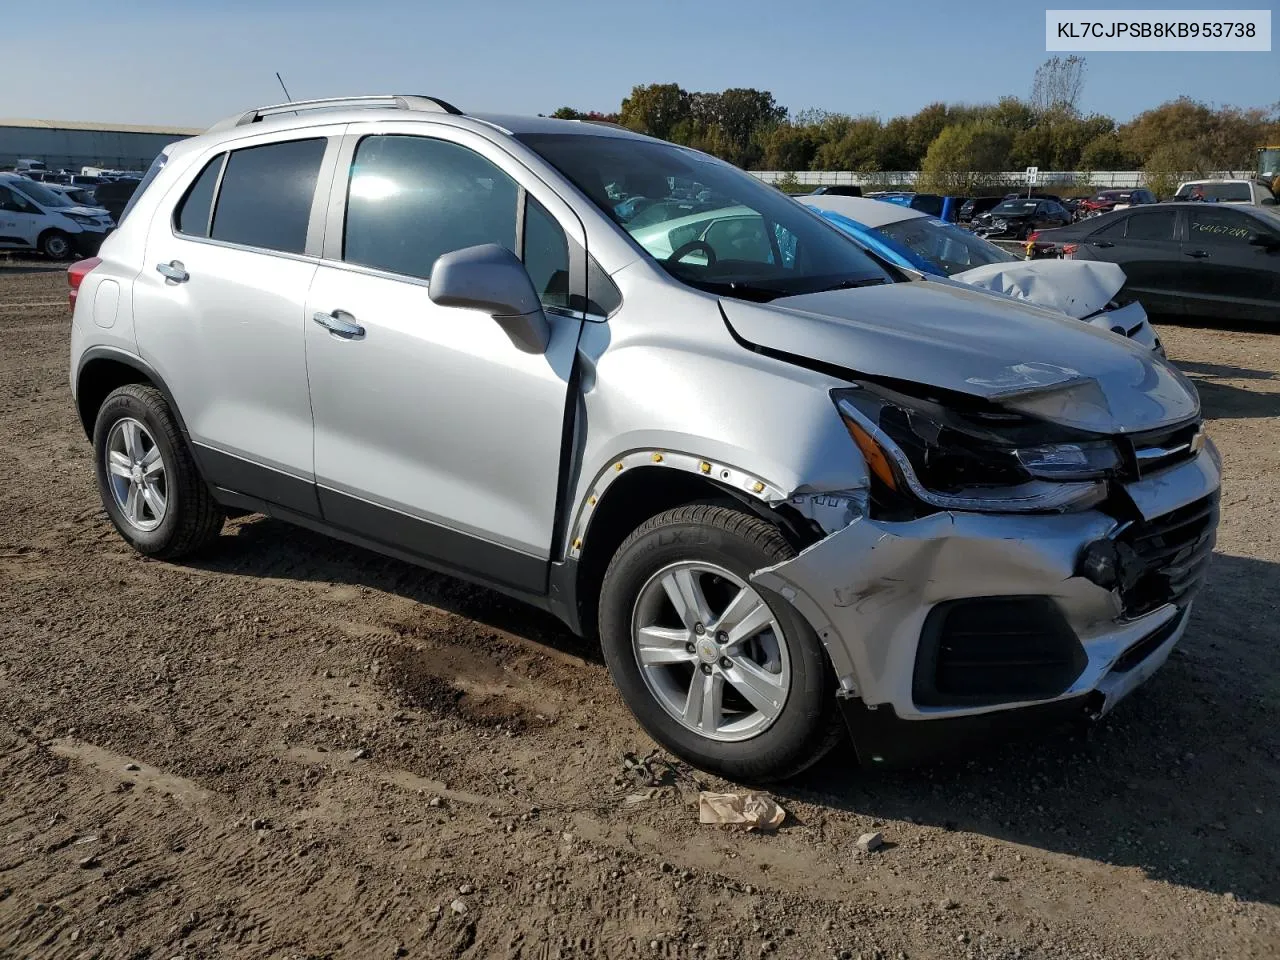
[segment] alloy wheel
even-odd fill
[[[105,464],[108,481],[114,501],[128,524],[141,532],[153,531],[163,522],[167,509],[168,495],[167,470],[160,448],[144,424],[134,418],[122,418],[112,426],[105,447]]]
[[[748,740],[769,728],[783,711],[790,690],[791,664],[788,644],[775,615],[757,591],[724,567],[701,561],[685,561],[669,565],[651,576],[639,593],[632,615],[632,642],[636,660],[649,691],[668,714],[686,728],[708,739],[725,742]]]

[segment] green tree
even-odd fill
[[[766,137],[763,162],[766,169],[785,171],[809,170],[818,147],[813,128],[791,124],[781,124],[772,130]]]
[[[1117,134],[1108,132],[1089,142],[1082,151],[1076,169],[1087,171],[1131,169],[1132,158],[1125,150]]]
[[[690,95],[676,83],[639,85],[633,87],[630,96],[623,100],[619,114],[619,122],[631,129],[663,139],[669,139],[669,135],[677,125],[689,119],[690,109]]]
[[[880,147],[882,128],[879,118],[867,116],[854,119],[844,127],[843,135],[837,140],[827,142],[819,147],[815,159],[817,169],[834,170],[848,170],[871,172],[880,169]]]
[[[992,180],[990,175],[1006,169],[1012,144],[1012,136],[1008,131],[988,122],[947,126],[931,144],[921,166],[922,178],[927,189],[950,194],[964,194]]]

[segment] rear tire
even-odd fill
[[[819,760],[841,737],[833,676],[817,637],[802,616],[779,595],[749,582],[750,573],[795,557],[795,552],[773,524],[736,508],[698,504],[669,510],[647,521],[622,543],[605,572],[599,603],[599,629],[607,667],[622,696],[645,730],[659,743],[696,766],[737,781],[763,782],[791,777]],[[696,583],[696,601],[685,605],[686,610],[701,609],[706,616],[684,616],[671,599],[675,577],[683,584]],[[734,609],[754,611],[740,616],[741,629],[734,632]]]
[[[47,258],[58,261],[70,259],[73,252],[73,248],[70,237],[61,230],[47,230],[39,239],[38,244],[40,250]]]
[[[197,551],[219,536],[225,517],[199,472],[174,416],[160,390],[145,384],[129,384],[110,392],[97,413],[93,437],[97,479],[103,504],[116,530],[137,552],[159,559],[174,560]]]

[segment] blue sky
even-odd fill
[[[127,0],[107,5],[93,16],[51,17],[36,3],[17,5],[4,16],[7,35],[34,41],[5,46],[6,80],[0,90],[0,116],[201,126],[248,107],[282,99],[273,72],[280,69],[295,98],[372,92],[433,93],[474,112],[547,113],[562,105],[612,111],[635,83],[675,81],[690,90],[750,86],[769,90],[791,110],[810,107],[889,118],[935,100],[982,102],[1005,94],[1028,95],[1035,67],[1044,60],[1044,5],[986,0],[859,4],[838,0],[646,0],[628,3],[570,0],[476,0],[433,4],[389,0]],[[1182,93],[1219,105],[1261,106],[1280,100],[1280,50],[1269,53],[1089,53],[1082,108],[1124,118]]]

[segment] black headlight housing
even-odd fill
[[[886,505],[907,496],[931,508],[1007,512],[1062,512],[1092,505],[1106,497],[1106,480],[1119,473],[1123,461],[1113,441],[948,391],[903,390],[896,384],[862,381],[856,387],[834,391],[832,396],[850,434],[863,453]]]

